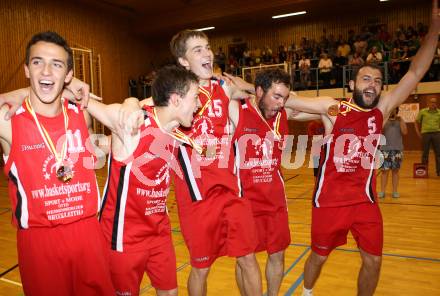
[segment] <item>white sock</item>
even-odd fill
[[[302,296],[313,296],[312,289],[308,289],[303,286],[303,291]]]

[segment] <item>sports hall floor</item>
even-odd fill
[[[433,164],[430,168],[430,177],[426,179],[413,179],[412,174],[412,164],[419,161],[420,152],[406,152],[401,173],[400,198],[392,200],[388,189],[386,198],[380,202],[384,223],[384,252],[381,278],[375,295],[397,295],[401,296],[440,295],[440,177],[435,176]],[[304,262],[310,252],[309,244],[310,237],[311,196],[313,188],[313,178],[312,169],[304,167],[284,172],[288,203],[292,243],[286,252],[285,273],[280,295],[301,295]],[[359,254],[354,241],[350,235],[348,244],[334,251],[331,255],[314,290],[314,294],[319,296],[346,295],[356,295],[356,280],[360,262]],[[18,270],[15,243],[15,232],[10,223],[11,213],[4,174],[0,174],[0,275],[0,295],[10,296],[23,295]],[[239,295],[234,278],[234,260],[230,258],[221,258],[215,263],[210,274],[208,284],[208,295]],[[179,295],[187,295],[186,282],[190,269],[188,261],[188,253],[179,230],[176,205],[172,193],[168,204],[173,230],[173,237],[177,256]],[[154,290],[149,284],[148,280],[144,279],[141,290],[141,295],[155,295]],[[98,175],[99,184],[103,186],[105,179],[105,170],[99,170]],[[264,271],[265,254],[257,254],[260,266]],[[432,154],[430,164],[435,163]]]

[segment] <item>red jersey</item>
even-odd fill
[[[129,159],[122,161],[118,161],[113,157],[109,157],[109,170],[100,217],[102,228],[107,241],[111,243],[111,249],[121,252],[145,250],[164,243],[169,237],[171,233],[170,224],[166,206],[166,199],[170,189],[170,168],[175,161],[174,153],[176,142],[171,136],[160,129],[154,115],[152,107],[144,107],[145,119],[140,131],[140,139],[138,145]]]
[[[74,104],[66,101],[63,102],[68,118],[68,124],[66,133],[63,113],[54,117],[47,117],[37,114],[38,121],[45,128],[57,150],[60,154],[62,143],[67,142],[65,162],[72,170],[74,175],[70,182],[64,183],[56,177],[57,162],[55,157],[46,145],[33,117],[24,103],[11,119],[13,137],[9,156],[5,157],[6,161],[4,170],[9,179],[8,185],[13,215],[13,224],[22,229],[27,229],[31,227],[51,227],[61,224],[66,224],[97,215],[99,201],[99,196],[94,169],[94,160],[89,144],[86,148],[89,135],[83,112]]]
[[[198,153],[192,148],[187,145],[179,147],[178,157],[179,163],[183,172],[183,178],[175,177],[176,197],[180,207],[191,204],[193,202],[208,198],[214,194],[220,194],[225,191],[231,192],[235,195],[239,196],[239,191],[238,187],[239,181],[234,174],[234,157],[230,141],[229,122],[229,99],[226,95],[219,81],[211,80],[208,87],[200,87],[199,99],[200,99],[202,106],[201,110],[195,115],[191,129],[181,129],[200,146],[209,150],[206,156]]]
[[[239,177],[242,184],[243,196],[250,199],[254,214],[255,212],[272,212],[286,207],[286,200],[284,182],[281,171],[281,160],[284,138],[288,133],[287,115],[284,109],[271,119],[264,119],[251,103],[249,99],[241,100],[239,119],[234,136],[234,144],[236,148],[236,162],[239,163]]]
[[[320,169],[318,175],[314,194],[313,198],[314,206],[319,207],[335,207],[352,205],[360,203],[368,202],[375,203],[376,197],[375,155],[378,147],[382,129],[383,120],[383,116],[380,110],[376,108],[369,110],[362,110],[356,106],[347,109],[346,106],[340,106],[340,113],[338,114],[331,134],[324,138],[324,146],[321,153]]]

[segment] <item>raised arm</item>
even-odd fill
[[[430,28],[419,50],[412,60],[409,70],[394,89],[381,98],[378,107],[384,115],[384,117],[388,117],[389,113],[400,104],[404,102],[415,88],[417,84],[423,77],[426,72],[430,67],[437,45],[440,28],[440,19],[438,5],[438,0],[433,0],[432,17]]]

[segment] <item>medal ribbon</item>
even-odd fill
[[[263,116],[258,108],[258,107],[253,106],[259,116],[269,129],[274,135],[276,140],[281,140],[281,135],[279,131],[280,122],[281,118],[281,112],[279,111],[276,116],[274,123],[274,127],[272,129],[271,127],[267,122],[267,121]]]
[[[49,134],[45,128],[41,125],[33,108],[30,101],[28,96],[25,100],[25,104],[28,111],[32,116],[36,124],[40,134],[42,137],[49,151],[53,154],[56,159],[57,163],[57,169],[61,164],[66,155],[67,137],[65,139],[62,147],[61,154],[58,153],[54,144]],[[64,106],[64,102],[62,102],[62,108],[64,123],[65,131],[65,135],[67,135],[67,130],[69,119],[67,113],[66,107]]]
[[[354,104],[349,101],[341,101],[340,104],[340,106],[344,106],[346,109],[346,110],[339,112],[344,115],[352,110],[354,110],[360,112],[367,112],[371,111],[369,109],[365,109],[358,106]]]
[[[199,111],[197,114],[197,115],[201,116],[206,109],[207,108],[211,105],[212,101],[212,93],[206,90],[202,87],[199,87],[199,92],[203,93],[207,98],[207,101]]]
[[[155,108],[153,108],[153,111],[154,119],[161,130],[172,137],[173,138],[190,146],[194,149],[200,154],[204,153],[203,152],[203,148],[199,145],[191,138],[185,134],[177,128],[174,129],[171,133],[166,131],[161,127]]]

